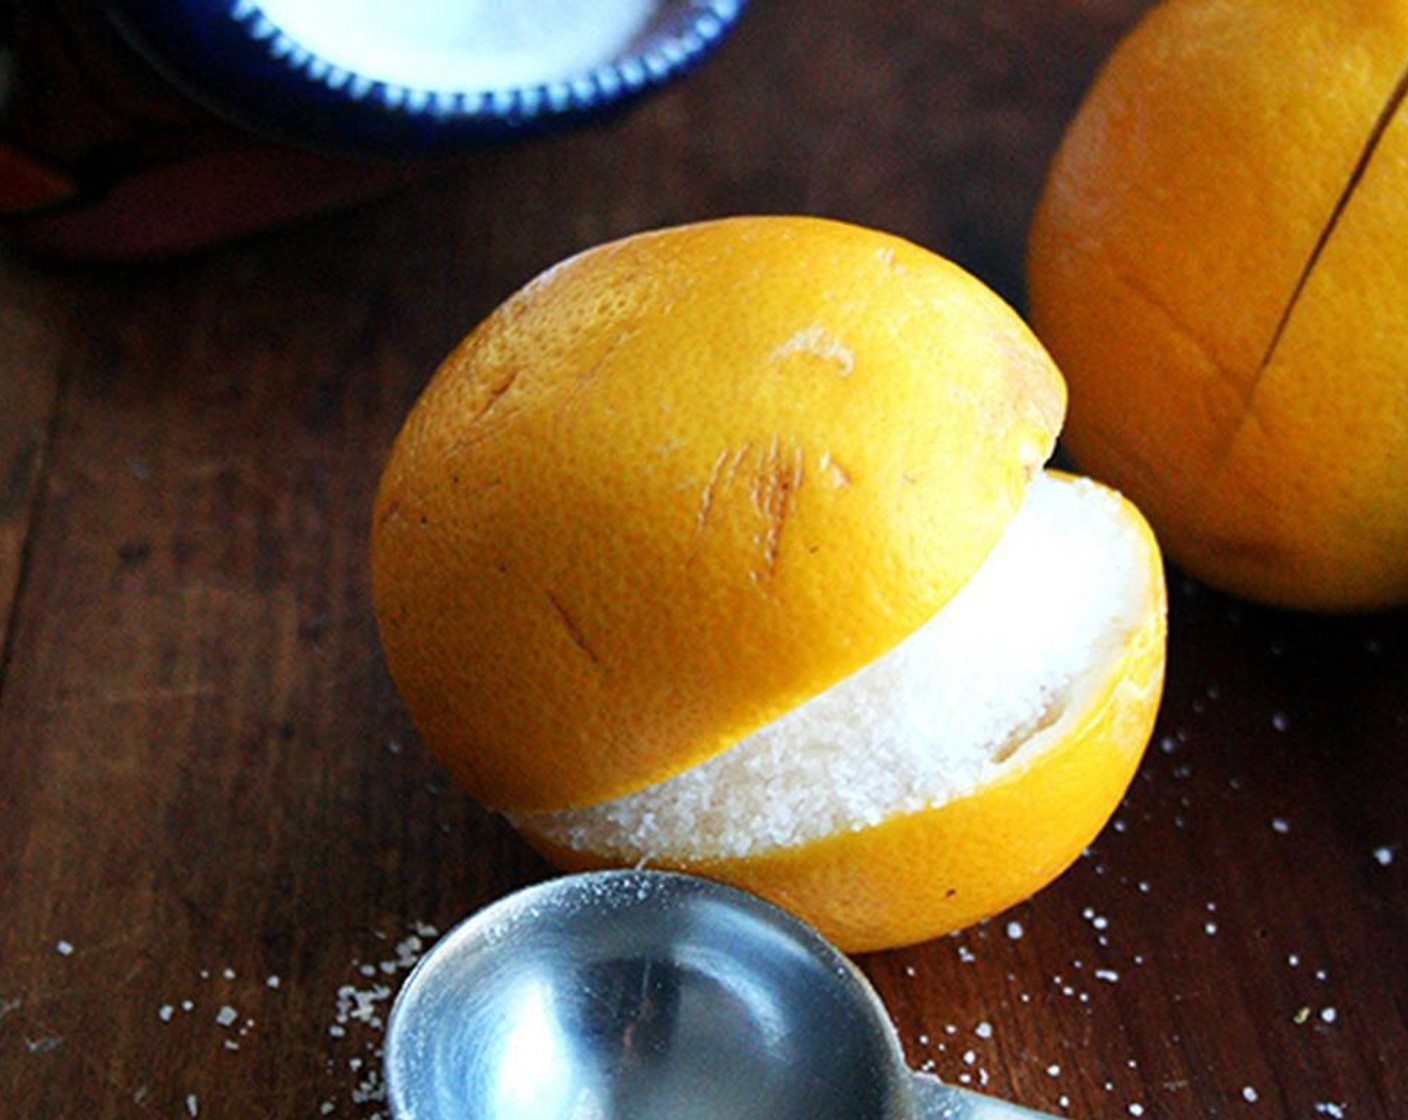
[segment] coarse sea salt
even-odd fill
[[[941,611],[906,640],[844,681],[748,736],[730,750],[664,782],[621,798],[583,809],[520,815],[516,823],[559,844],[634,859],[642,853],[667,858],[731,857],[802,844],[822,836],[862,828],[969,794],[1042,746],[1071,704],[1084,670],[1137,626],[1148,589],[1139,543],[1126,524],[1117,497],[1085,481],[1060,482],[1042,474],[1032,482],[1026,503],[980,569]]]
[[[262,0],[259,5],[292,43],[356,75],[418,90],[478,91],[561,81],[584,75],[625,53],[647,25],[656,5],[653,0],[539,0],[528,6],[516,0],[423,0],[413,5],[393,0]]]

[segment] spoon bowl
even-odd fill
[[[657,871],[606,871],[563,877],[520,891],[473,915],[446,935],[417,965],[400,991],[389,1019],[385,1063],[391,1115],[398,1120],[815,1120],[916,1120],[920,1117],[1013,1117],[1035,1115],[911,1074],[883,1005],[860,971],[808,925],[751,894],[694,876]],[[974,1111],[974,1102],[989,1102],[996,1111]]]

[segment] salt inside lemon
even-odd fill
[[[1154,596],[1142,529],[1117,494],[1090,481],[1043,473],[1033,480],[1023,506],[979,570],[952,600],[916,632],[848,678],[751,734],[725,753],[633,794],[584,808],[516,815],[515,825],[552,844],[617,860],[651,857],[674,861],[745,857],[875,825],[975,793],[1061,737],[1081,705],[1081,689],[1093,668],[1114,661],[1146,619]]]
[[[994,914],[1039,890],[1069,866],[1117,808],[1151,736],[1164,674],[1165,593],[1158,547],[1137,508],[1109,489],[1041,470],[1061,426],[1066,392],[1059,370],[1018,316],[975,278],[918,246],[879,232],[807,217],[736,218],[646,233],[585,251],[534,279],[480,324],[442,364],[399,433],[378,492],[372,532],[372,593],[389,668],[423,737],[459,782],[564,870],[646,861],[728,881],[800,914],[846,951],[885,948],[933,937]]]

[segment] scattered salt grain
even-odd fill
[[[1380,866],[1387,867],[1393,863],[1394,855],[1393,850],[1388,846],[1381,846],[1374,849],[1373,853],[1373,857]]]
[[[1272,714],[1271,721],[1272,727],[1279,732],[1283,732],[1287,730],[1289,726],[1289,720],[1287,715],[1281,711],[1277,711]]]
[[[1256,1090],[1251,1084],[1243,1087],[1242,1092],[1242,1096],[1245,1101],[1249,1103],[1256,1103],[1259,1098]]]
[[[271,989],[278,989],[281,984],[280,976],[271,974],[266,979],[266,986]]]
[[[1007,923],[1005,928],[1007,937],[1012,940],[1020,940],[1024,935],[1024,928],[1022,924],[1016,920],[1012,920]]]
[[[1328,1101],[1316,1102],[1315,1109],[1318,1114],[1328,1116],[1335,1120],[1343,1120],[1346,1112],[1344,1105]]]
[[[1133,1102],[1128,1105],[1127,1111],[1130,1115],[1138,1118],[1144,1114],[1144,1109],[1143,1105],[1137,1102]]]
[[[215,1020],[221,1027],[228,1027],[233,1025],[238,1019],[238,1013],[235,1008],[227,1004],[222,1006],[216,1014]]]
[[[170,1004],[163,1004],[158,1010],[158,1017],[163,1022],[171,1022],[174,1016],[175,1008]]]
[[[1059,1064],[1052,1063],[1046,1067],[1046,1072],[1049,1076],[1054,1077],[1060,1076],[1061,1068]]]
[[[1095,978],[1108,983],[1116,983],[1119,979],[1119,974],[1116,970],[1102,968],[1095,970],[1094,974]]]
[[[1321,1021],[1327,1024],[1334,1023],[1337,1019],[1337,1009],[1332,1006],[1321,1009],[1320,1016]]]
[[[1279,834],[1285,834],[1290,831],[1290,827],[1289,823],[1286,819],[1279,817],[1271,819],[1271,827],[1273,831]]]
[[[68,940],[60,940],[55,944],[55,949],[60,955],[67,956],[72,955],[74,951],[74,947]]]
[[[29,1052],[33,1054],[41,1054],[48,1053],[58,1050],[63,1046],[64,1040],[63,1036],[55,1035],[47,1035],[36,1038],[24,1037],[23,1042]]]
[[[994,1033],[993,1025],[987,1021],[980,1021],[975,1027],[975,1033],[979,1038],[988,1039],[992,1038]]]
[[[199,1103],[198,1098],[195,1094],[191,1094],[186,1097],[186,1109],[189,1116],[193,1118],[199,1116]]]

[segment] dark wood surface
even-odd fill
[[[591,243],[649,226],[739,211],[818,212],[890,229],[955,257],[1020,305],[1023,239],[1047,159],[1100,59],[1143,5],[1115,0],[864,4],[758,0],[725,50],[686,82],[603,128],[483,154],[453,174],[360,209],[175,263],[124,269],[50,268],[0,253],[0,1117],[29,1118],[378,1116],[380,1025],[407,965],[434,934],[481,904],[549,872],[508,830],[452,787],[419,745],[379,659],[365,560],[370,499],[389,440],[435,362],[491,307],[544,266]],[[1320,620],[1240,605],[1173,574],[1168,690],[1154,743],[1118,819],[1062,881],[1009,914],[957,936],[860,960],[888,1004],[913,1064],[1045,1110],[1082,1117],[1398,1120],[1408,1112],[1408,623],[1403,612]]]

